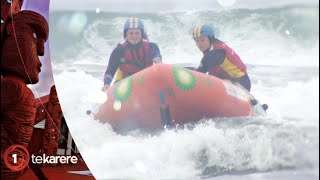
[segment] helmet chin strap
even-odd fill
[[[126,43],[127,41],[130,45],[135,46],[141,44],[143,40],[141,37],[141,39],[138,43],[134,44],[133,44],[129,42],[127,36],[125,40],[126,40]]]

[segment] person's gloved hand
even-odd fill
[[[101,90],[104,92],[106,92],[110,86],[111,85],[106,84],[106,86],[105,84]]]
[[[153,63],[155,64],[162,63],[162,61],[160,57],[156,57],[154,58],[153,59]]]

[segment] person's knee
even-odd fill
[[[243,76],[245,77],[239,78],[239,83],[246,89],[250,92],[251,88],[251,82],[248,76],[248,75]]]
[[[248,82],[244,83],[244,87],[250,92],[251,88],[251,82],[250,81],[246,81]]]

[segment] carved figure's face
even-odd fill
[[[13,21],[6,25],[6,29],[8,33],[8,37],[6,37],[3,45],[1,59],[1,67],[6,74],[13,74],[17,75],[23,79],[28,84],[34,84],[38,82],[39,78],[38,76],[41,70],[41,63],[39,57],[44,55],[44,44],[47,39],[48,35],[48,25],[46,21],[43,21],[44,18],[39,14],[25,12],[28,14],[21,14],[22,11],[15,15]]]

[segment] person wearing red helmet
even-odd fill
[[[193,37],[200,51],[202,51],[204,55],[198,68],[197,67],[197,71],[210,74],[219,78],[229,80],[235,84],[239,84],[249,91],[250,91],[251,87],[251,82],[247,72],[247,67],[233,49],[231,49],[228,45],[216,38],[215,39],[214,30],[208,25],[200,25],[195,28],[193,33]]]
[[[117,71],[116,81],[123,79],[156,63],[162,63],[162,57],[158,45],[152,42],[147,41],[143,23],[139,18],[130,18],[125,22],[123,34],[125,41],[121,42],[112,52],[109,61],[107,69],[104,76],[104,86],[101,90],[106,91],[109,87]]]

